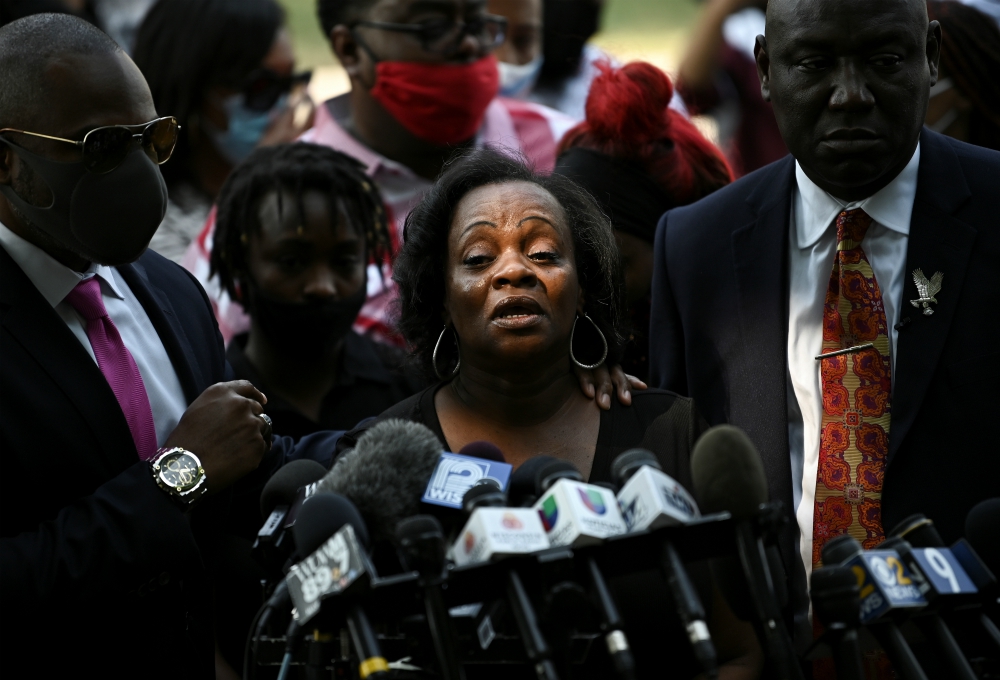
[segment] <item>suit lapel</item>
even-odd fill
[[[906,273],[900,317],[905,324],[898,333],[888,460],[890,464],[917,416],[940,359],[959,300],[968,262],[976,236],[976,230],[952,215],[971,195],[960,164],[954,152],[941,137],[925,130],[921,137],[921,154],[916,195],[907,250]],[[921,268],[928,278],[939,270],[944,276],[933,314],[928,316],[912,306],[910,301],[919,297],[912,275],[915,268]]]
[[[99,368],[67,326],[4,249],[0,247],[0,300],[9,307],[2,317],[2,326],[12,337],[44,370],[52,380],[52,388],[65,394],[86,421],[100,444],[100,449],[112,470],[120,470],[136,461],[138,456],[128,425],[113,392]]]
[[[739,367],[741,388],[733,391],[732,421],[745,429],[758,447],[769,479],[775,487],[770,490],[772,498],[781,499],[791,508],[792,495],[787,432],[787,371],[788,285],[787,260],[791,188],[794,176],[794,160],[790,157],[774,165],[770,177],[763,178],[746,200],[758,219],[733,231],[732,242],[739,306],[739,319],[744,358]]]
[[[194,352],[169,299],[160,288],[151,283],[141,261],[117,268],[146,313],[165,348],[182,387],[187,402],[191,403],[201,392],[206,382],[194,358]]]

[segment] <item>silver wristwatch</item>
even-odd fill
[[[159,487],[186,506],[190,506],[207,492],[206,475],[201,463],[195,454],[182,448],[174,447],[159,449],[150,464],[154,479]]]

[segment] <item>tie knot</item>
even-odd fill
[[[846,210],[839,213],[836,219],[838,250],[849,250],[860,246],[868,229],[874,220],[860,208],[850,210]]]
[[[100,283],[96,275],[86,280],[81,282],[66,296],[65,300],[88,321],[100,319],[108,315],[102,299]]]

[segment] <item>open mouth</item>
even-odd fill
[[[544,315],[540,305],[532,298],[525,296],[513,296],[502,299],[495,307],[491,317],[494,324],[510,328],[520,328],[532,325],[540,320]]]

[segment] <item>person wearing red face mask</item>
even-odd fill
[[[360,160],[384,198],[394,247],[400,245],[405,217],[423,196],[448,159],[457,151],[483,145],[510,150],[525,156],[539,172],[553,169],[558,139],[576,123],[565,115],[541,105],[498,97],[499,77],[494,51],[503,41],[507,21],[487,13],[485,0],[319,0],[318,8],[323,30],[350,79],[352,91],[326,102],[317,109],[314,126],[301,140],[328,146]],[[402,343],[388,323],[390,303],[397,298],[389,266],[370,266],[368,297],[353,327],[358,333],[392,344]],[[249,328],[240,306],[232,304],[215,281],[210,280],[208,262],[213,226],[211,218],[184,263],[202,282],[217,305],[220,329],[226,339]],[[610,373],[620,393],[629,386],[618,367]],[[613,380],[598,381],[607,397]]]

